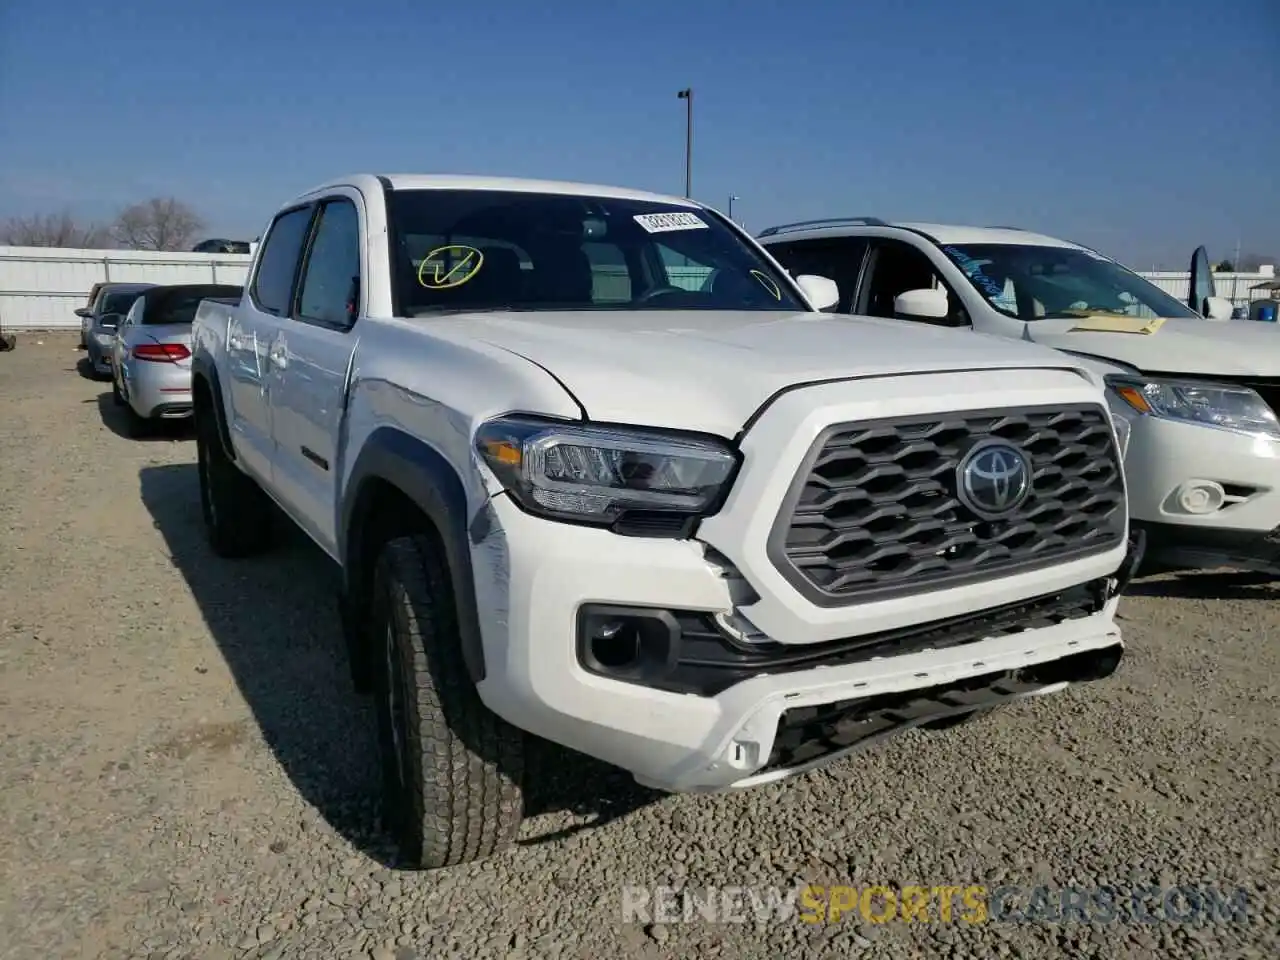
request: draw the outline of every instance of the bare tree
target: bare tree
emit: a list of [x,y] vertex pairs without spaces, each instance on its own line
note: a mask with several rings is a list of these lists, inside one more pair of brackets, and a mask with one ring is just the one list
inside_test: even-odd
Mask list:
[[0,223],[0,244],[19,246],[44,247],[103,248],[112,246],[111,231],[97,224],[84,224],[77,222],[70,212],[64,211],[60,213],[11,218]]
[[173,197],[156,197],[127,207],[119,215],[114,227],[115,238],[124,246],[131,249],[165,251],[188,250],[194,238],[205,226],[204,220],[191,207]]

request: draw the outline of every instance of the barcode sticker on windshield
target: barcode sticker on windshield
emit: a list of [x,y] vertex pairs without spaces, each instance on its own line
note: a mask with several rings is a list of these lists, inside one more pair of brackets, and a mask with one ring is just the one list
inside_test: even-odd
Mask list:
[[707,228],[708,224],[693,213],[678,212],[638,215],[634,215],[634,220],[649,233],[657,233],[683,230]]

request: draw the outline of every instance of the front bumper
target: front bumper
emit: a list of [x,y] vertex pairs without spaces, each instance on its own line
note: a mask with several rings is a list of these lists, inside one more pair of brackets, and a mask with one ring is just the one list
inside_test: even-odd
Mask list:
[[107,376],[112,373],[111,354],[113,348],[110,343],[104,343],[91,336],[87,344],[87,357],[93,372],[101,376]]
[[[795,773],[863,745],[939,717],[1061,688],[1063,680],[1046,671],[1039,680],[1030,669],[1059,663],[1072,680],[1108,673],[1101,665],[1117,659],[1123,641],[1113,616],[1131,563],[1091,581],[1103,591],[1090,611],[1071,619],[1024,617],[1021,630],[993,627],[990,636],[972,628],[955,646],[937,638],[922,648],[896,655],[879,648],[860,658],[845,651],[793,669],[764,670],[707,696],[602,676],[585,665],[573,638],[582,606],[601,603],[727,615],[735,609],[734,571],[711,559],[698,541],[627,539],[600,530],[549,523],[524,514],[503,495],[490,502],[489,536],[472,547],[487,674],[477,687],[487,705],[517,727],[628,770],[643,784],[670,791],[704,791],[751,785]],[[908,716],[879,717],[864,736],[836,743],[824,756],[789,761],[787,734],[800,710],[841,704],[846,717],[874,709],[883,697],[916,704]],[[855,612],[847,632],[859,633]],[[968,691],[969,700],[956,704],[960,691]]]
[[1125,463],[1132,526],[1148,533],[1148,552],[1152,559],[1178,566],[1199,567],[1234,566],[1274,566],[1280,559],[1280,443],[1269,439],[1150,417],[1132,418],[1132,430]]

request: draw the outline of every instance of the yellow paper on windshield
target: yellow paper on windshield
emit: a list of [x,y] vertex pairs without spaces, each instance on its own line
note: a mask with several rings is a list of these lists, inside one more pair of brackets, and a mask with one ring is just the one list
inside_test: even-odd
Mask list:
[[1070,332],[1110,332],[1149,335],[1158,331],[1165,322],[1164,318],[1143,319],[1139,318],[1100,315],[1086,318],[1071,328]]

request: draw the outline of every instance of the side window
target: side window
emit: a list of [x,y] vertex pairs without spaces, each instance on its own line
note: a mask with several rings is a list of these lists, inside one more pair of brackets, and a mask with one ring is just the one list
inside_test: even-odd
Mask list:
[[250,292],[255,305],[262,311],[280,316],[287,316],[295,272],[311,216],[310,206],[287,212],[277,217],[269,230],[255,274]]
[[611,303],[630,303],[632,299],[632,281],[624,253],[617,245],[611,243],[595,242],[584,242],[581,249],[586,256],[591,266],[593,281],[592,299],[594,304]]
[[713,265],[700,263],[660,243],[656,243],[667,277],[667,282],[672,286],[692,291],[700,291],[708,280],[713,270]]
[[298,319],[344,329],[351,325],[351,304],[359,309],[360,241],[358,211],[350,200],[332,200],[323,205],[308,253],[301,283],[297,313]]
[[766,248],[793,277],[808,274],[826,277],[836,282],[841,296],[833,312],[846,313],[852,312],[856,287],[868,244],[865,239],[856,237],[803,240],[773,244]]
[[939,289],[946,292],[949,310],[947,317],[928,321],[945,326],[967,326],[969,319],[957,294],[942,280],[932,262],[925,254],[911,245],[897,240],[880,240],[875,243],[860,299],[860,312],[873,317],[895,318],[895,298],[906,291],[921,289]]

